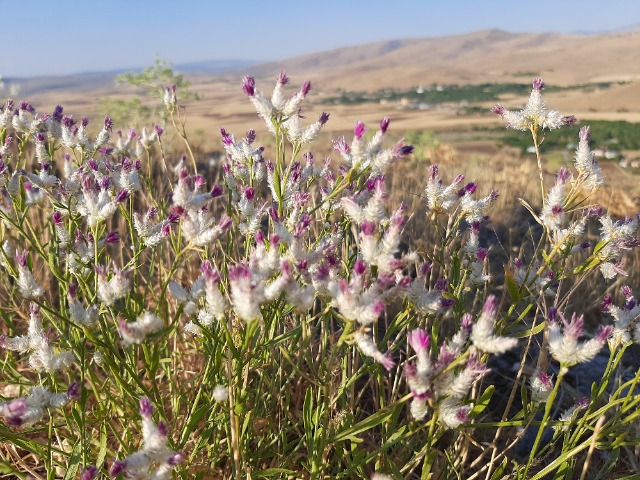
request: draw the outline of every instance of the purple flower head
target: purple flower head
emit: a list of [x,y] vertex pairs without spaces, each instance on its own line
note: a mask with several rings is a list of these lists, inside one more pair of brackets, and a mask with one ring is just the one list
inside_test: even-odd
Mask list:
[[166,425],[163,421],[159,421],[161,422],[158,422],[157,429],[159,435],[163,437],[166,437],[168,433],[168,430]]
[[499,104],[497,104],[493,107],[492,107],[490,111],[495,114],[502,115],[505,113],[505,110],[503,106]]
[[435,180],[438,175],[439,167],[437,164],[433,164],[429,166],[428,171],[429,173],[429,177],[431,180]]
[[595,218],[599,218],[602,217],[604,211],[602,206],[598,205],[594,205],[596,206],[589,207],[587,210],[587,216]]
[[247,187],[244,192],[244,194],[245,198],[249,201],[251,201],[254,199],[255,195],[255,189],[252,187]]
[[585,126],[580,128],[579,133],[579,137],[580,141],[587,142],[589,141],[590,137],[590,128],[589,126]]
[[359,259],[355,262],[354,267],[354,272],[358,275],[362,275],[366,272],[367,266],[367,265],[363,260]]
[[71,383],[67,390],[67,395],[72,399],[79,399],[81,394],[81,388],[79,383],[78,382],[75,382]]
[[586,397],[582,397],[578,399],[577,399],[574,405],[578,409],[584,409],[588,407],[590,403],[589,399]]
[[171,230],[171,225],[172,225],[171,221],[167,221],[162,225],[160,233],[162,237],[164,237],[168,236]]
[[128,172],[132,169],[133,165],[131,159],[124,157],[126,158],[123,158],[121,163],[122,167],[122,169],[124,172]]
[[281,71],[278,76],[277,81],[280,85],[285,85],[289,83],[289,79],[285,71]]
[[139,402],[140,404],[140,412],[141,416],[145,418],[149,418],[152,414],[154,410],[154,408],[149,398],[147,397],[141,397]]
[[377,359],[387,371],[389,371],[394,367],[396,363],[394,359],[388,354],[386,354]]
[[55,122],[60,123],[63,117],[63,107],[59,105],[57,105],[54,109],[52,114],[52,118]]
[[565,325],[564,332],[565,336],[569,338],[578,339],[584,334],[584,315],[577,316],[575,312],[572,315],[571,321],[569,323],[564,317],[563,319],[564,327]]
[[176,225],[179,221],[180,217],[184,215],[186,211],[183,207],[179,206],[174,206],[171,213],[169,214],[167,220],[171,223]]
[[9,413],[11,417],[21,417],[26,411],[28,407],[26,401],[25,397],[19,397],[7,403],[5,407]]
[[274,222],[278,222],[279,220],[278,211],[277,213],[277,208],[276,208],[272,206],[272,207],[269,208],[269,214],[272,219]]
[[427,277],[426,276],[432,268],[433,265],[429,262],[425,262],[420,265],[419,270],[419,275],[423,277]]
[[532,83],[533,89],[533,90],[542,91],[544,88],[544,81],[540,78],[535,78]]
[[230,281],[237,281],[243,279],[247,279],[251,277],[251,271],[246,263],[240,263],[236,265],[229,267],[228,273],[228,277]]
[[206,182],[203,176],[196,174],[193,178],[194,189],[198,189],[205,185]]
[[471,354],[469,358],[465,365],[465,369],[470,372],[477,376],[482,376],[491,371],[486,364],[482,363],[478,358],[477,354]]
[[97,161],[94,159],[92,158],[88,160],[87,164],[91,170],[96,171],[98,171],[99,167],[99,165]]
[[486,300],[483,307],[483,314],[491,317],[495,316],[495,315],[497,311],[497,300],[495,296],[496,295],[489,295]]
[[613,332],[613,326],[609,325],[605,326],[600,326],[597,335],[597,339],[602,342],[606,341],[611,335]]
[[365,124],[361,121],[357,121],[354,130],[354,134],[357,139],[361,139],[362,135],[366,132]]
[[30,113],[35,113],[35,108],[30,103],[25,101],[21,101],[19,104],[19,110],[26,111],[27,111]]
[[385,305],[383,301],[379,299],[374,302],[373,308],[373,312],[378,316],[384,313],[385,309]]
[[553,215],[558,215],[563,212],[563,207],[560,205],[554,205],[551,210]]
[[473,324],[473,317],[470,313],[466,313],[461,317],[460,322],[460,328],[465,331],[469,332],[472,330]]
[[226,132],[226,130],[222,129],[221,128],[222,141],[223,145],[225,145],[230,146],[234,144],[234,139],[232,135]]
[[388,128],[390,123],[390,119],[388,117],[384,117],[380,122],[380,131],[384,134],[385,134]]
[[466,184],[461,191],[460,196],[467,194],[471,195],[475,193],[477,189],[477,185],[473,182],[471,182]]
[[345,154],[349,152],[350,148],[344,137],[341,138],[333,141],[333,146],[334,150],[338,153]]
[[442,297],[439,302],[441,307],[442,308],[446,309],[451,307],[455,304],[455,300],[453,299],[449,299]]
[[407,334],[407,340],[412,349],[417,353],[425,352],[429,349],[431,340],[429,335],[422,329],[418,328],[411,331]]
[[403,372],[404,376],[410,379],[416,377],[417,373],[417,368],[414,362],[405,362]]
[[56,226],[63,226],[63,216],[61,212],[57,211],[53,213],[52,218],[53,221]]
[[46,134],[42,133],[43,132],[38,132],[36,135],[36,140],[37,142],[42,144],[43,143],[47,140]]
[[113,478],[114,478],[120,475],[126,470],[127,466],[127,462],[125,461],[114,461],[109,472],[109,476]]
[[309,92],[311,89],[311,82],[307,80],[306,82],[305,80],[301,86],[300,92],[303,97],[307,97],[306,96]]
[[246,132],[246,136],[245,137],[246,143],[251,144],[255,141],[256,137],[256,131],[253,129],[251,129]]
[[74,298],[77,296],[78,284],[74,283],[70,283],[68,289],[68,293],[69,297]]
[[86,467],[82,472],[80,478],[80,480],[94,480],[98,474],[98,470],[96,466],[91,465],[91,466]]
[[566,126],[571,126],[575,125],[578,121],[577,117],[573,115],[569,115],[567,116],[563,116],[562,119],[562,124]]
[[452,352],[447,348],[446,344],[443,344],[440,349],[435,367],[438,370],[443,369],[454,361],[456,357],[453,352]]
[[404,145],[402,141],[402,140],[399,142],[394,146],[393,151],[394,155],[400,158],[407,156],[413,153],[414,149],[414,146],[410,145]]
[[115,201],[116,203],[120,204],[124,202],[128,199],[130,195],[128,191],[126,189],[122,189],[116,194]]
[[326,112],[322,112],[320,116],[318,122],[321,124],[319,125],[324,125],[328,122],[330,115],[330,114]]
[[159,125],[155,125],[154,128],[158,137],[161,137],[164,132],[164,128]]
[[28,252],[29,251],[25,250],[21,252],[20,251],[16,251],[15,257],[18,264],[21,268],[25,268],[27,265],[27,260]]
[[279,235],[275,234],[272,234],[270,237],[269,241],[272,246],[278,245],[280,241],[280,239]]
[[633,292],[630,286],[626,285],[625,285],[621,288],[621,292],[624,297],[628,300],[629,298],[633,298]]
[[113,231],[109,233],[108,233],[104,240],[106,244],[115,244],[117,243],[121,240],[117,231]]
[[466,423],[468,421],[469,411],[470,411],[468,407],[461,407],[456,410],[456,414],[455,415],[457,420],[462,423]]
[[62,120],[61,121],[62,125],[68,128],[69,128],[73,127],[76,123],[74,119],[72,117],[68,116],[63,116]]
[[168,457],[167,462],[169,466],[174,467],[176,466],[183,461],[185,457],[183,453],[181,452],[176,452],[174,453],[173,453]]
[[558,311],[556,307],[550,307],[547,314],[547,321],[551,323],[555,323],[558,315]]
[[89,119],[87,117],[83,117],[81,120],[81,126],[85,128],[86,128],[89,122]]
[[200,271],[201,271],[207,282],[212,284],[216,284],[220,282],[220,276],[217,270],[212,266],[210,261],[206,260],[202,262]]
[[435,289],[442,292],[446,292],[448,289],[448,283],[446,279],[440,278],[442,279],[437,280],[437,281],[435,285]]
[[255,81],[253,77],[251,76],[245,76],[242,80],[242,88],[245,93],[249,96],[251,97],[255,95]]
[[111,130],[113,125],[113,121],[109,116],[105,116],[104,121],[104,129],[107,130]]
[[476,258],[481,262],[485,260],[489,253],[487,249],[485,248],[479,247],[476,253]]
[[363,221],[361,225],[361,230],[364,235],[369,236],[370,236],[374,234],[377,228],[375,223],[370,221]]
[[538,371],[536,377],[543,385],[546,389],[550,389],[553,387],[553,383],[551,378],[548,374],[544,373],[546,372]]
[[564,167],[561,167],[558,171],[556,177],[556,185],[562,185],[566,183],[571,177],[571,174],[569,170]]
[[228,230],[231,226],[232,226],[233,222],[232,218],[225,214],[223,214],[220,218],[218,222],[218,227],[224,231]]
[[212,198],[216,198],[222,195],[223,191],[222,187],[219,185],[214,185],[210,193],[210,194]]

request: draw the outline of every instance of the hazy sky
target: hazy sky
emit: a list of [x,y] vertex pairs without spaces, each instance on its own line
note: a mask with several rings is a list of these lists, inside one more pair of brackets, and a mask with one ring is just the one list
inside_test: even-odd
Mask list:
[[389,39],[451,35],[491,28],[499,28],[514,32],[598,32],[633,26],[640,29],[640,0],[386,0],[306,0],[173,0],[0,0],[2,47],[0,51],[0,75],[5,77],[49,74],[53,75],[146,66],[152,64],[155,55],[174,63],[204,60],[233,59],[267,61],[344,46]]

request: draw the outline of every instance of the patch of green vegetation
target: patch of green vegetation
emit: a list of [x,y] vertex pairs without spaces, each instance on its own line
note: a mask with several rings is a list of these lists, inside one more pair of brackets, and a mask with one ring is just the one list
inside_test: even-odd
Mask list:
[[[590,143],[590,148],[603,147],[618,150],[635,150],[640,149],[640,123],[633,123],[622,121],[581,120],[580,124],[569,128],[563,128],[545,133],[544,140],[541,145],[541,151],[548,152],[554,150],[565,149],[570,145],[578,145],[578,131],[581,125],[589,125],[591,134]],[[505,130],[502,140],[503,144],[517,147],[524,151],[532,144],[532,139],[522,136],[521,132],[510,130]]]
[[[527,95],[531,89],[531,83],[484,83],[473,85],[444,85],[436,84],[416,87],[406,90],[382,89],[372,93],[349,91],[342,91],[336,96],[325,99],[323,103],[330,104],[340,104],[351,105],[372,102],[405,100],[411,102],[428,104],[451,103],[459,103],[463,102],[474,103],[498,100],[500,96],[506,94]],[[613,84],[609,82],[602,82],[600,83],[567,86],[563,87],[553,86],[545,88],[547,92],[582,89],[583,90],[592,90],[598,88],[608,88]]]
[[[139,88],[139,96],[129,100],[106,98],[101,102],[100,111],[103,115],[109,115],[117,125],[128,125],[135,126],[150,122],[153,117],[158,116],[166,122],[166,111],[161,102],[164,92],[164,87],[174,85],[178,88],[181,100],[200,100],[200,95],[189,90],[190,82],[184,78],[183,74],[174,71],[171,63],[156,57],[153,64],[136,73],[128,72],[117,76],[115,80],[116,85],[127,85]],[[157,103],[151,106],[143,104],[141,97],[148,97],[157,99]]]
[[428,130],[410,130],[405,134],[404,141],[405,143],[413,146],[414,150],[413,154],[414,158],[425,158],[425,154],[428,150],[440,147],[440,142],[435,132]]

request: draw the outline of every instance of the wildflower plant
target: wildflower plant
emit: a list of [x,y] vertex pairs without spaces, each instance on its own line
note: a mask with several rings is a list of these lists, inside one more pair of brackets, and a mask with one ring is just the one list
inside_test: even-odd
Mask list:
[[[580,461],[595,462],[593,448],[609,452],[614,463],[626,446],[637,446],[638,371],[615,385],[625,351],[640,335],[637,304],[631,287],[623,287],[620,307],[611,294],[599,300],[613,321],[595,330],[575,306],[576,286],[589,277],[605,283],[625,274],[624,254],[638,246],[638,218],[616,220],[588,201],[603,179],[588,146],[588,127],[581,127],[573,169],[562,167],[548,187],[538,147],[545,129],[568,128],[577,120],[547,109],[542,100],[543,81],[536,79],[527,105],[521,112],[494,107],[510,128],[529,131],[537,150],[541,185],[540,209],[520,198],[540,227],[534,246],[499,267],[485,233],[499,192],[459,176],[444,180],[437,165],[428,166],[424,193],[428,227],[436,240],[422,251],[402,245],[410,213],[405,203],[390,204],[390,169],[412,154],[413,147],[391,137],[391,121],[385,117],[370,133],[364,123],[356,120],[352,139],[336,138],[331,157],[318,162],[310,148],[331,117],[325,112],[307,122],[303,114],[311,82],[289,94],[289,77],[281,72],[270,95],[262,92],[254,77],[244,76],[241,86],[275,144],[273,152],[261,147],[258,130],[219,133],[225,159],[215,172],[200,171],[186,133],[179,88],[167,86],[161,93],[165,110],[188,157],[170,156],[163,143],[169,132],[159,125],[125,131],[108,117],[93,130],[88,119],[76,120],[60,107],[41,115],[30,103],[8,100],[0,110],[0,285],[3,380],[0,401],[0,437],[26,455],[18,459],[2,448],[2,467],[13,474],[135,478],[427,478],[536,478],[575,470]],[[571,370],[596,358],[608,345],[609,355],[601,380],[592,384],[588,399],[569,408],[561,402]],[[518,358],[510,372],[493,372],[501,357]],[[586,237],[594,222],[600,223],[597,243]],[[496,378],[514,376],[498,386]]]

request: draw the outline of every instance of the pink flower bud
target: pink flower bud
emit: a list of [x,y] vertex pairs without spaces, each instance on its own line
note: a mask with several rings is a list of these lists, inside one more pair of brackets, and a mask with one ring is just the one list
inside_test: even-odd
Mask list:
[[154,408],[150,400],[146,397],[142,397],[139,402],[140,404],[140,412],[141,416],[145,418],[149,418],[152,414],[154,410]]
[[407,338],[409,344],[414,351],[419,354],[423,352],[426,352],[430,345],[430,337],[424,330],[417,328],[408,333]]

